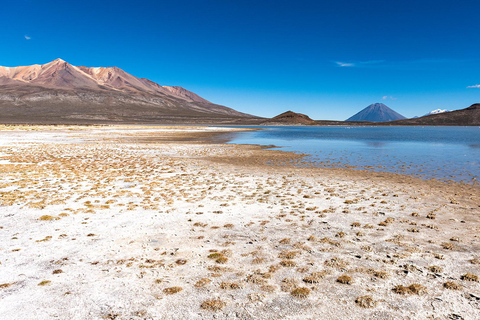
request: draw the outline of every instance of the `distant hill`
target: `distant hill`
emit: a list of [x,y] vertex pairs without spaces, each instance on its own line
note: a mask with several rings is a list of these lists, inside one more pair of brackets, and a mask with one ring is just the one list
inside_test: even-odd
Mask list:
[[381,103],[375,103],[370,105],[356,114],[346,120],[347,121],[357,121],[380,122],[384,122],[397,120],[402,119],[406,119],[405,117],[396,112],[385,105]]
[[284,125],[312,125],[317,123],[308,116],[304,114],[297,113],[290,111],[288,111],[267,120],[261,124],[266,125],[277,125],[275,124]]
[[58,58],[48,64],[14,67],[0,67],[0,123],[52,123],[57,124],[68,123],[72,124],[83,123],[233,123],[237,121],[248,121],[262,119],[211,102],[181,87],[175,86],[163,86],[144,78],[138,78],[116,67],[94,67],[74,66]]
[[450,126],[480,126],[480,103],[476,103],[467,108],[443,113],[439,113],[416,118],[394,121],[386,123],[384,124],[391,125],[427,125]]

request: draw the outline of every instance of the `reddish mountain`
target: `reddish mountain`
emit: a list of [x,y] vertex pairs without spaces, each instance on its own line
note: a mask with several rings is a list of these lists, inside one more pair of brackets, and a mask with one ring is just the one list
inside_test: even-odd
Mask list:
[[89,123],[100,122],[105,123],[126,122],[185,123],[234,122],[238,120],[256,119],[256,117],[236,111],[230,108],[212,103],[181,87],[173,86],[163,86],[144,78],[138,78],[116,67],[95,67],[74,66],[58,58],[48,64],[16,67],[0,67],[0,122],[7,123]]

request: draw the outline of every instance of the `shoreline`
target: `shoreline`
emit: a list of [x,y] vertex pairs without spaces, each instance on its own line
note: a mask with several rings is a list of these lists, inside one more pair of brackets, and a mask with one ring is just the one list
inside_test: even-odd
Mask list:
[[[86,319],[271,319],[275,318],[296,319],[312,318],[320,314],[326,319],[403,319],[435,317],[446,319],[453,314],[468,319],[480,318],[479,303],[480,250],[480,190],[469,185],[427,181],[397,174],[344,169],[297,167],[283,164],[302,157],[290,152],[264,149],[260,146],[226,144],[214,137],[220,129],[194,128],[145,130],[116,127],[79,130],[0,131],[0,281],[0,317],[15,320],[29,318],[34,314],[37,319],[65,318]],[[206,141],[188,140],[199,133]]]

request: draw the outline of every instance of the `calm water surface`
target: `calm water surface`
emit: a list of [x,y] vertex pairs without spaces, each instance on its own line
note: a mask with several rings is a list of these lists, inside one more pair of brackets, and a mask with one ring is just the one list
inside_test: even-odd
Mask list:
[[242,144],[275,145],[281,150],[307,154],[309,163],[303,165],[321,166],[350,167],[379,171],[386,171],[417,176],[427,179],[435,178],[441,180],[474,183],[480,178],[480,127],[361,127],[339,126],[296,126],[262,127],[263,131],[246,132],[233,134],[229,143]]

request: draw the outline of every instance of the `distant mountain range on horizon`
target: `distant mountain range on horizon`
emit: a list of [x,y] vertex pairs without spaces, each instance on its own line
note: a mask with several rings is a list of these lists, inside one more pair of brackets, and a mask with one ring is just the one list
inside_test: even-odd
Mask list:
[[269,119],[240,112],[228,107],[213,103],[182,87],[160,85],[148,79],[136,77],[116,67],[96,67],[74,66],[61,59],[57,59],[47,64],[15,67],[0,67],[0,123],[19,124],[102,124],[129,123],[180,124],[233,124],[256,125],[262,124],[301,125],[446,125],[480,125],[480,110],[477,103],[466,109],[451,111],[439,109],[431,111],[425,116],[409,119],[381,103],[371,104],[345,121],[313,120],[306,115],[289,111]]
[[4,123],[126,123],[141,123],[160,122],[169,123],[192,122],[196,123],[231,122],[240,119],[261,119],[258,117],[239,112],[233,109],[213,103],[182,87],[160,85],[148,79],[135,77],[116,67],[96,67],[74,66],[61,59],[57,59],[47,64],[15,67],[0,67],[0,121]]

